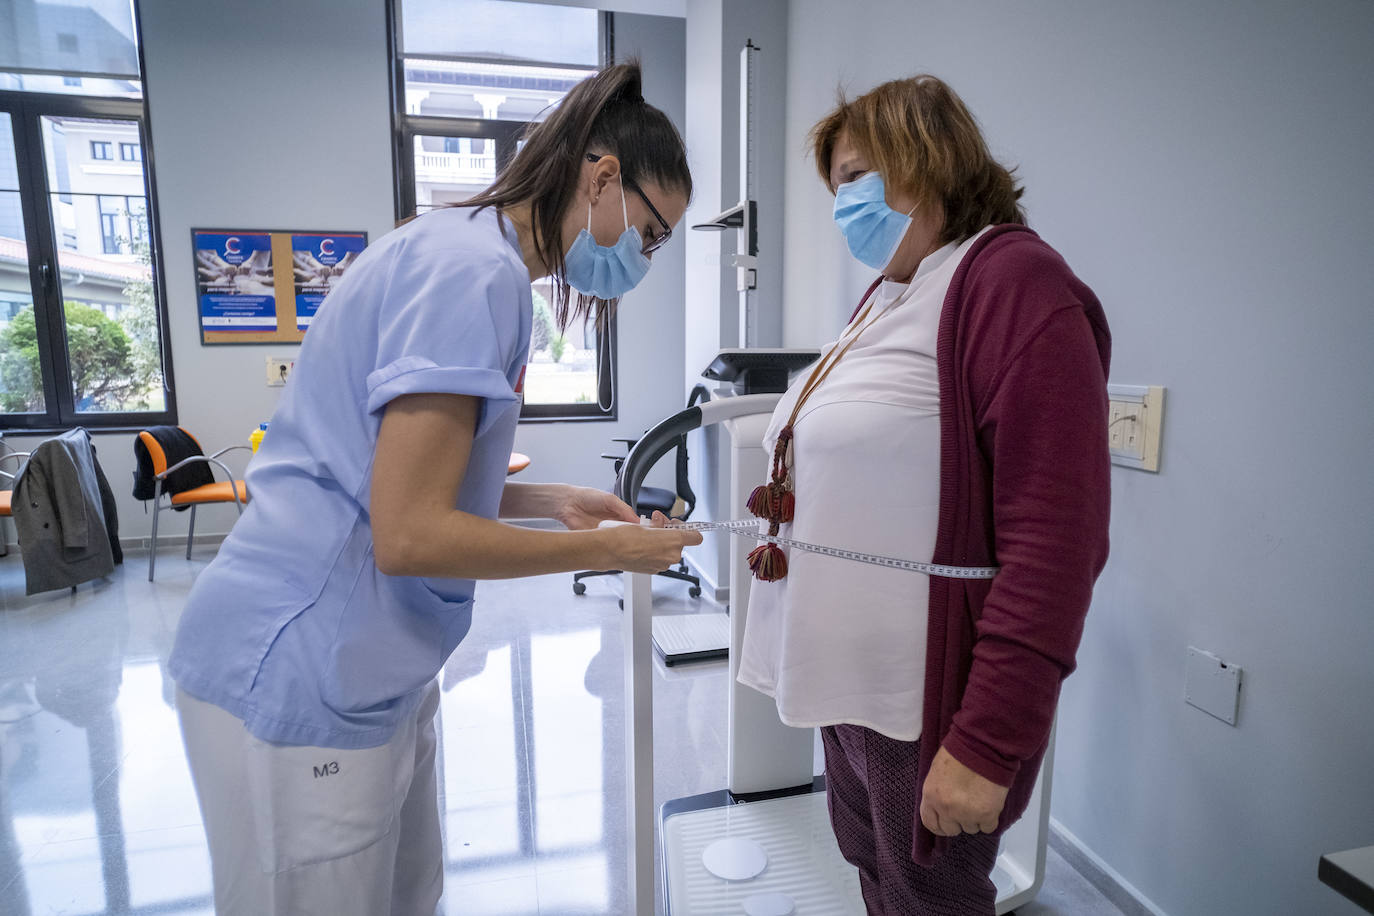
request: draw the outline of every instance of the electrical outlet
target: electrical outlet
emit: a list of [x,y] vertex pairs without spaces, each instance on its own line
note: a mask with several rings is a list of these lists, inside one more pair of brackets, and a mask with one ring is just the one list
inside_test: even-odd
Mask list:
[[287,358],[268,356],[266,360],[266,375],[268,387],[283,387],[294,369],[294,358]]
[[1242,668],[1226,661],[1209,652],[1190,646],[1187,650],[1185,685],[1185,702],[1231,725],[1236,725],[1242,680]]
[[1122,435],[1124,406],[1121,402],[1109,401],[1108,429],[1109,447],[1114,455],[1124,447],[1124,441]]
[[1108,444],[1114,464],[1154,472],[1158,470],[1162,417],[1165,388],[1157,386],[1108,385],[1109,406],[1108,423]]

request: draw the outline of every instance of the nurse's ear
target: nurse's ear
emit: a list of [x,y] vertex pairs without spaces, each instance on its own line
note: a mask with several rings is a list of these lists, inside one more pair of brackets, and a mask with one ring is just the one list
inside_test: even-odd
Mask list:
[[608,186],[618,187],[618,182],[621,171],[620,163],[616,155],[603,155],[595,163],[587,163],[591,166],[590,173],[590,180],[588,193],[591,204],[595,205],[598,201],[601,194]]

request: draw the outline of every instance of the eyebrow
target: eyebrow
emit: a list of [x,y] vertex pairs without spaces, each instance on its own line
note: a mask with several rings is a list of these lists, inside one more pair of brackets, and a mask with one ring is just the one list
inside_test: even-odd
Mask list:
[[838,166],[831,170],[831,176],[832,184],[838,184],[843,183],[842,179],[848,174],[858,171],[867,171],[870,169],[858,167],[854,158],[850,158],[845,160]]

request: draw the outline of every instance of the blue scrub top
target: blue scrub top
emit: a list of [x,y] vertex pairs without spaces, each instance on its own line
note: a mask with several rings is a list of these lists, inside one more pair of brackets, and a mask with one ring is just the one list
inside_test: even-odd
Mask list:
[[243,719],[249,732],[268,742],[359,749],[384,744],[470,627],[474,581],[382,575],[376,568],[368,508],[373,458],[384,408],[395,397],[414,393],[450,393],[481,398],[480,418],[456,508],[483,517],[496,518],[519,413],[517,387],[527,357],[532,319],[530,280],[514,230],[491,210],[437,209],[386,235],[364,251],[323,303],[302,345],[294,372],[246,477],[251,502],[188,597],[170,662],[171,674],[182,689]]

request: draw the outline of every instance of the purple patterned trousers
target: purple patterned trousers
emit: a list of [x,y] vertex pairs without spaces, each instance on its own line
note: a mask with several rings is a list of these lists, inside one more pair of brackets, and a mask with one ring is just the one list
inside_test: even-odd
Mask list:
[[822,727],[830,819],[843,857],[859,869],[862,892],[870,916],[993,916],[996,890],[990,878],[999,844],[998,836],[965,834],[951,839],[946,852],[929,868],[918,865],[912,859],[914,831],[919,820],[920,787],[917,779],[920,742],[897,741],[865,727],[848,725]]

